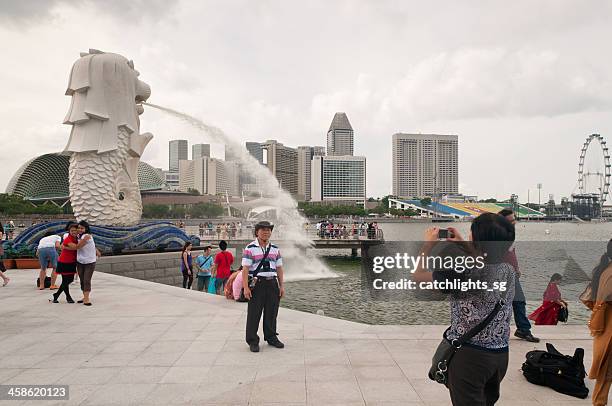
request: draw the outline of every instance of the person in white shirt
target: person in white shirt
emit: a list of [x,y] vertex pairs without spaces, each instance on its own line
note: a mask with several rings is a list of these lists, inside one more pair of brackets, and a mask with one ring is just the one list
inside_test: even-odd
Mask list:
[[39,290],[45,290],[45,280],[47,276],[47,268],[52,267],[51,284],[50,290],[58,289],[55,284],[57,277],[56,271],[58,258],[58,252],[62,240],[60,236],[49,232],[39,241],[36,254],[39,260],[40,266],[41,266],[39,276]]
[[85,221],[78,222],[79,242],[77,245],[77,270],[79,277],[81,289],[83,293],[83,299],[79,300],[78,303],[82,303],[86,306],[91,306],[90,298],[91,286],[91,282],[97,259],[101,255],[100,251],[96,248],[94,240],[90,230],[89,224]]
[[0,222],[0,278],[3,282],[2,287],[6,286],[10,281],[10,277],[9,279],[4,273],[6,269],[2,260],[3,254],[4,256],[3,239],[3,231]]

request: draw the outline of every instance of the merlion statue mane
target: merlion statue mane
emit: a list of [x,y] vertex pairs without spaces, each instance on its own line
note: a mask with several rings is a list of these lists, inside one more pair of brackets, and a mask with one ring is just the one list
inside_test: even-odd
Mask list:
[[140,103],[147,100],[151,93],[149,85],[138,79],[139,74],[134,68],[134,64],[121,55],[90,49],[88,53],[82,53],[80,58],[73,65],[66,94],[72,97],[70,107],[63,124],[73,125],[65,152],[71,153],[69,172],[69,185],[71,204],[76,218],[96,225],[127,226],[138,223],[143,212],[137,173],[140,158],[146,146],[153,136],[149,133],[140,134],[139,116],[144,110]]

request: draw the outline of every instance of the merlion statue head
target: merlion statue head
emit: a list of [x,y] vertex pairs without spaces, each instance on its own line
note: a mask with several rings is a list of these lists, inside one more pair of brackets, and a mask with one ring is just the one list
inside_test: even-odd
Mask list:
[[117,149],[117,127],[124,127],[130,134],[134,133],[139,134],[139,122],[138,115],[144,111],[140,102],[147,100],[151,93],[150,85],[138,79],[139,72],[135,70],[133,62],[120,55],[112,53],[106,53],[91,48],[88,53],[81,53],[81,57],[75,62],[72,68],[66,95],[72,96],[71,104],[63,124],[73,125],[70,139],[66,148],[66,152],[76,152],[95,151],[100,153]]
[[140,134],[139,116],[143,111],[142,102],[149,98],[151,91],[149,85],[138,79],[139,74],[134,68],[133,62],[120,55],[91,49],[83,54],[73,65],[66,94],[71,96],[71,104],[64,123],[73,126],[65,152],[71,153],[69,179],[71,204],[77,218],[98,225],[134,225],[141,219],[142,207],[138,178],[139,159],[152,136],[148,133]]

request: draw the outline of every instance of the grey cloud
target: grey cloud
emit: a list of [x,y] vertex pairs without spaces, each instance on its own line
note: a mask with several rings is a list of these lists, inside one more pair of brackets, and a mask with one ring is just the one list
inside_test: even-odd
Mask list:
[[[458,2],[361,1],[357,0],[294,2],[272,0],[227,2],[187,0],[177,2],[145,1],[0,0],[0,32],[7,43],[0,68],[0,87],[12,96],[0,107],[0,120],[5,131],[0,137],[12,153],[0,158],[0,191],[18,164],[44,148],[35,151],[27,144],[3,139],[36,126],[59,125],[70,102],[63,94],[68,72],[79,52],[91,47],[122,54],[132,60],[153,92],[151,102],[188,112],[213,123],[243,141],[275,138],[287,145],[324,144],[326,131],[335,111],[346,111],[356,132],[355,150],[368,157],[368,194],[381,195],[391,192],[391,134],[398,131],[460,134],[461,180],[466,190],[489,196],[507,197],[510,192],[526,192],[524,182],[542,182],[561,197],[572,187],[582,135],[597,132],[612,135],[612,79],[606,40],[611,34],[609,1],[595,0],[586,7],[577,7],[574,0],[517,1],[506,3],[469,0]],[[188,130],[148,108],[141,118],[144,131],[150,131],[156,136],[144,159],[161,167],[167,164],[167,139],[186,136]],[[494,145],[501,139],[512,139],[501,167],[514,169],[512,178],[500,184],[494,171],[484,171],[472,164],[496,153]],[[68,128],[39,133],[61,147],[66,143]],[[42,106],[62,106],[33,119],[26,113],[34,101]],[[521,142],[529,142],[531,148],[520,148]],[[195,133],[190,141],[203,141]],[[87,33],[82,32],[83,21],[87,24]],[[42,37],[49,46],[40,47]]]
[[62,1],[60,0],[32,0],[28,1],[18,0],[3,0],[0,9],[0,21],[4,21],[9,23],[20,24],[24,22],[41,20],[42,19],[49,16],[54,8]]
[[99,10],[112,16],[123,19],[134,19],[138,20],[142,17],[162,17],[171,13],[178,3],[178,0],[132,0],[128,1],[122,0],[88,0],[86,3],[93,5]]
[[65,6],[77,8],[85,8],[89,7],[93,8],[97,11],[119,19],[127,19],[133,22],[139,20],[144,17],[161,17],[168,14],[178,3],[178,0],[132,0],[128,1],[120,0],[84,0],[77,2],[65,0],[2,0],[2,5],[0,8],[0,20],[11,25],[21,27],[25,25],[32,24],[51,18],[58,14],[59,8]]
[[312,105],[313,111],[327,111],[335,106],[346,105],[371,116],[407,116],[416,121],[444,120],[512,116],[526,117],[543,116],[551,117],[588,111],[607,111],[612,105],[612,82],[607,72],[584,62],[574,60],[573,56],[545,50],[529,50],[509,51],[497,48],[493,49],[470,49],[441,53],[422,60],[406,69],[404,76],[381,91],[378,83],[369,81],[363,74],[352,87],[314,96]]

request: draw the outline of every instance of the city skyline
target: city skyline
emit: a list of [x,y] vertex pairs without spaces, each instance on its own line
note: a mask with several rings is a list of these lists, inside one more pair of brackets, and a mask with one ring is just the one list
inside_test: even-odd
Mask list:
[[[41,154],[62,151],[70,130],[61,124],[70,102],[64,95],[69,68],[80,52],[92,48],[129,55],[142,77],[153,86],[151,101],[193,114],[221,128],[241,142],[274,138],[285,145],[324,144],[330,113],[346,111],[356,132],[355,155],[367,155],[368,196],[382,196],[392,193],[391,136],[395,133],[460,133],[460,193],[505,199],[515,192],[526,202],[528,188],[537,197],[537,183],[543,183],[542,199],[553,193],[557,200],[576,191],[579,152],[585,137],[594,132],[612,140],[612,75],[606,68],[609,58],[604,39],[612,35],[611,4],[598,0],[590,7],[577,8],[570,1],[536,3],[520,1],[505,5],[481,3],[478,15],[450,1],[443,8],[425,4],[351,2],[330,4],[315,2],[298,9],[289,4],[262,4],[240,3],[214,7],[205,3],[170,1],[160,6],[135,1],[127,11],[111,0],[107,8],[90,1],[77,6],[60,0],[45,3],[9,2],[0,11],[0,36],[6,42],[4,60],[8,62],[0,66],[0,85],[11,97],[2,103],[0,138],[6,152],[0,156],[0,191],[4,191],[12,174],[27,160]],[[155,135],[142,159],[156,167],[166,167],[168,140],[180,137],[193,143],[210,143],[193,129],[145,106],[140,128]],[[86,35],[77,35],[67,22],[87,20],[91,22]],[[428,26],[422,23],[434,14],[439,24]],[[211,145],[211,155],[219,157],[223,147]],[[53,43],[53,47],[40,47],[41,39]],[[34,100],[45,108],[31,108]],[[312,36],[313,23],[320,35]],[[338,25],[355,29],[338,31]],[[278,37],[280,28],[288,34]]]

